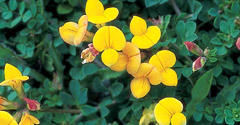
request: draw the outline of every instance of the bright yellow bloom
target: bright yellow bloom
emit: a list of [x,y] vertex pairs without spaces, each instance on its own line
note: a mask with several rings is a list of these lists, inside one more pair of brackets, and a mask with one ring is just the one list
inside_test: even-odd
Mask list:
[[103,51],[102,55],[101,56],[103,62],[106,66],[110,67],[116,63],[118,61],[119,55],[117,51],[121,51],[125,47],[126,41],[125,37],[121,30],[116,27],[112,26],[104,26],[98,30],[94,36],[93,41],[93,45],[96,50],[100,52]]
[[91,37],[93,37],[93,33],[87,31],[88,21],[88,17],[86,15],[82,15],[84,16],[81,16],[78,22],[78,24],[74,22],[69,22],[65,23],[62,27],[59,28],[59,32],[62,39],[67,43],[72,45],[76,45],[76,46],[80,44],[83,41],[91,41]]
[[137,72],[141,63],[141,58],[140,51],[137,47],[137,46],[129,42],[127,42],[125,48],[121,51],[123,52],[119,52],[119,57],[117,63],[111,66],[110,68],[115,71],[122,71],[126,69],[129,74],[133,74]]
[[27,76],[22,76],[21,72],[15,67],[12,65],[7,63],[5,66],[4,72],[5,78],[5,80],[4,81],[0,83],[0,86],[11,86],[18,94],[23,92],[22,89],[23,85],[22,87],[22,81],[25,81],[29,79],[29,77]]
[[159,51],[156,55],[154,55],[150,58],[149,63],[155,66],[160,72],[162,78],[162,82],[164,85],[171,86],[177,86],[177,81],[178,83],[177,76],[176,72],[172,69],[171,70],[172,65],[173,67],[176,61],[176,58],[174,53],[168,50],[161,50],[163,51]]
[[159,28],[160,27],[155,26],[151,26],[147,28],[147,24],[145,20],[137,16],[133,16],[133,17],[130,23],[130,30],[131,32],[134,36],[131,41],[141,49],[147,49],[151,47],[158,42],[161,36],[161,32]]
[[13,116],[8,113],[9,112],[4,111],[0,111],[0,121],[1,125],[18,125],[14,118],[12,117]]
[[154,110],[155,104],[152,104],[149,108],[145,108],[143,111],[141,119],[140,117],[139,125],[149,125],[149,123],[150,123],[154,121],[155,121],[154,114]]
[[159,103],[155,106],[154,113],[156,121],[161,125],[170,125],[171,122],[171,125],[186,125],[186,117],[181,113],[183,109],[183,107],[182,103],[178,100],[174,98],[168,97],[170,98],[165,98],[159,101]]
[[87,0],[86,6],[85,10],[86,14],[88,17],[89,22],[91,22],[95,24],[101,24],[109,22],[113,20],[117,17],[119,13],[118,9],[114,7],[108,8],[104,10],[103,4],[98,0]]
[[153,85],[157,85],[161,83],[162,79],[160,73],[153,65],[146,63],[142,63],[139,68],[137,72],[134,75],[133,73],[134,78],[131,82],[130,88],[132,93],[135,98],[141,98],[145,96],[150,90],[150,82]]
[[40,124],[39,120],[33,116],[29,114],[26,112],[22,117],[20,122],[19,125],[29,125]]

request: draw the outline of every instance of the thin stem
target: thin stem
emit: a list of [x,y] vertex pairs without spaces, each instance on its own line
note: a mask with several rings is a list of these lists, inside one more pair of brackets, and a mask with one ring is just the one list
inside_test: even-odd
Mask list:
[[170,0],[171,4],[172,4],[173,8],[177,15],[180,15],[181,13],[181,11],[177,5],[175,1],[176,0]]
[[77,109],[42,109],[37,111],[42,112],[58,113],[77,113],[75,114],[81,113],[81,110]]

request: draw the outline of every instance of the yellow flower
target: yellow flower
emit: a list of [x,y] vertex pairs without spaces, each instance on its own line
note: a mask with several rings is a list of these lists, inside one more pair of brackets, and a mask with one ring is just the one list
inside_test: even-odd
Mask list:
[[147,49],[151,47],[158,42],[161,36],[161,32],[159,28],[156,26],[151,26],[147,28],[147,25],[145,20],[137,16],[133,16],[133,17],[130,23],[130,30],[131,32],[134,36],[131,41],[141,49]]
[[23,85],[22,87],[22,81],[25,81],[29,79],[29,77],[27,76],[22,76],[21,72],[15,67],[12,65],[7,63],[5,66],[4,72],[5,78],[5,80],[4,81],[0,83],[0,86],[10,86],[19,94],[23,94],[24,92],[22,91],[23,87],[22,89]]
[[1,125],[18,125],[14,118],[12,117],[13,116],[8,113],[9,112],[4,111],[0,111],[0,121]]
[[72,45],[76,45],[76,46],[80,44],[83,41],[91,41],[92,36],[93,38],[93,33],[87,31],[88,21],[88,17],[86,15],[82,15],[84,16],[81,16],[78,22],[78,24],[74,22],[69,22],[65,23],[62,27],[59,28],[59,31],[60,35],[65,42]]
[[33,116],[29,114],[26,112],[22,117],[20,122],[19,125],[29,125],[40,124],[39,120]]
[[176,62],[176,58],[174,53],[168,50],[161,50],[163,51],[159,51],[156,55],[154,55],[150,58],[149,63],[155,66],[160,72],[162,78],[162,82],[164,85],[171,86],[177,86],[177,81],[178,83],[177,76],[176,72],[172,69],[171,68],[175,63]]
[[141,98],[145,96],[150,90],[150,82],[153,85],[157,85],[161,83],[162,79],[161,78],[160,72],[152,65],[147,63],[142,63],[139,68],[137,72],[134,75],[133,73],[134,78],[131,82],[130,88],[132,93],[135,98]]
[[169,98],[165,98],[159,101],[159,103],[155,106],[154,113],[156,121],[161,125],[170,125],[171,122],[171,125],[186,125],[186,117],[181,113],[183,109],[183,107],[182,103],[178,100],[174,98],[168,97]]
[[154,114],[154,110],[155,104],[152,104],[149,108],[145,108],[143,111],[141,119],[140,117],[139,125],[149,125],[149,123],[150,123],[154,121],[155,121]]
[[125,37],[121,30],[116,27],[112,26],[104,26],[99,29],[94,36],[93,41],[93,45],[96,50],[100,52],[103,51],[102,55],[101,56],[103,62],[106,66],[110,67],[116,63],[118,61],[119,55],[117,51],[121,51],[125,47],[126,41]]
[[117,8],[114,7],[108,8],[104,10],[103,4],[98,0],[87,0],[86,6],[85,10],[86,14],[88,17],[89,22],[91,22],[95,24],[101,24],[109,22],[113,20],[117,17],[119,12]]
[[129,42],[127,42],[125,48],[121,51],[123,52],[117,52],[119,53],[119,57],[117,63],[111,66],[110,68],[115,71],[122,71],[126,69],[129,74],[133,74],[136,73],[139,68],[139,67],[141,63],[141,58],[140,51],[137,47],[137,46]]

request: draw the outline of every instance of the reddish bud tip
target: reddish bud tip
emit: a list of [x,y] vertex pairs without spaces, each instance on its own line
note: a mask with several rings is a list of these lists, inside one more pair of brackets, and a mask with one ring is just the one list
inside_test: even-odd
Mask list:
[[25,102],[26,101],[28,109],[33,111],[40,110],[40,103],[35,100],[27,99],[29,98],[24,98]]
[[185,45],[188,50],[194,54],[198,56],[201,56],[203,53],[203,51],[199,46],[192,42],[188,41],[183,43],[185,44]]
[[240,49],[240,37],[239,37],[236,42],[236,46],[238,49],[239,51]]
[[193,72],[194,72],[202,68],[204,65],[206,61],[206,58],[204,57],[200,57],[198,58],[194,61],[192,66]]

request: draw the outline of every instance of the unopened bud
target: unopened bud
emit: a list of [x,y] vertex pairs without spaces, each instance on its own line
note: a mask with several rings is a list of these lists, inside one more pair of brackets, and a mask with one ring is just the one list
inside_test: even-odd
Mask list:
[[184,42],[185,45],[188,50],[194,54],[198,56],[202,56],[203,52],[203,51],[199,46],[192,42],[186,41],[188,42]]
[[204,57],[200,57],[196,59],[193,63],[192,68],[193,72],[194,72],[202,68],[206,62],[206,58]]
[[27,99],[29,98],[24,98],[25,102],[26,101],[28,109],[32,111],[40,110],[40,103],[35,100]]
[[238,49],[239,51],[240,49],[240,37],[239,37],[236,42],[236,46]]

